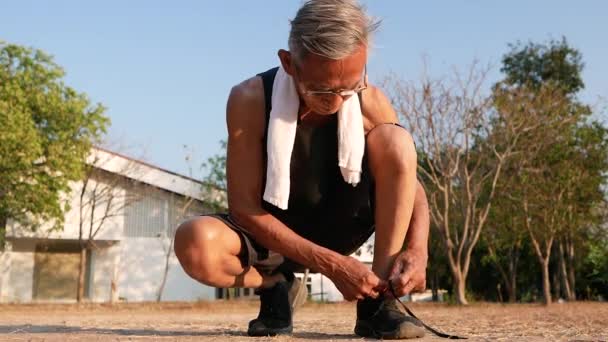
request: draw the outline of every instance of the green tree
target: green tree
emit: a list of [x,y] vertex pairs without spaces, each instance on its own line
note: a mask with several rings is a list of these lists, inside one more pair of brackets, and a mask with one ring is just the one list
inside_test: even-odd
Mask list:
[[220,153],[216,154],[203,163],[202,168],[207,171],[207,174],[203,179],[204,185],[204,193],[207,194],[207,199],[205,204],[215,211],[227,211],[227,190],[226,167],[226,152],[227,144],[225,140],[220,140]]
[[[527,123],[522,126],[525,131],[515,149],[519,152],[512,155],[505,168],[514,171],[499,180],[498,187],[507,190],[500,192],[498,200],[502,205],[493,209],[510,211],[504,214],[497,213],[494,217],[507,217],[511,214],[513,222],[522,223],[528,233],[528,237],[541,266],[544,299],[547,304],[551,303],[550,264],[553,249],[558,252],[556,264],[562,279],[564,293],[570,300],[575,298],[574,251],[576,243],[581,243],[577,236],[584,236],[584,230],[599,222],[593,210],[603,201],[601,188],[605,181],[603,176],[608,170],[606,166],[605,128],[590,119],[591,109],[577,100],[577,92],[584,87],[581,74],[583,67],[581,54],[564,40],[558,41],[552,40],[544,44],[528,43],[511,45],[511,51],[504,56],[502,70],[506,77],[494,86],[495,107],[504,114],[499,117],[510,116]],[[500,122],[495,122],[493,134],[499,135],[502,128]],[[513,210],[512,205],[518,206],[520,210]],[[502,239],[509,238],[509,232]]]
[[60,195],[69,192],[68,182],[80,179],[83,173],[84,161],[93,143],[105,132],[110,120],[103,115],[105,108],[100,104],[92,105],[86,95],[64,84],[63,79],[65,74],[62,68],[53,62],[52,57],[39,50],[0,42],[0,236],[4,235],[8,218],[34,229],[42,221],[53,222],[55,228],[61,228],[66,204]]
[[509,45],[510,51],[503,56],[501,70],[505,75],[504,83],[517,86],[527,86],[537,90],[541,87],[550,84],[558,86],[567,94],[575,94],[584,88],[584,84],[581,73],[584,66],[581,53],[577,50],[569,46],[565,37],[560,40],[552,40],[543,44],[530,42],[526,44],[519,42]]

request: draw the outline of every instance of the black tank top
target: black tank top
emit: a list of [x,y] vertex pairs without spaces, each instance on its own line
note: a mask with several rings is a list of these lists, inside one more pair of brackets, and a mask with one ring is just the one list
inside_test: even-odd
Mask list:
[[[261,199],[263,208],[301,236],[343,254],[351,253],[370,236],[374,229],[373,207],[374,203],[373,183],[370,174],[366,157],[364,154],[360,184],[354,187],[343,180],[338,163],[337,115],[333,114],[328,121],[321,124],[310,124],[298,121],[290,168],[290,192],[288,210],[282,210]],[[258,75],[263,79],[265,99],[266,131],[264,135],[264,166],[267,160],[266,149],[267,131],[271,108],[271,98],[274,79],[278,68],[274,68]],[[263,176],[267,175],[264,169]]]

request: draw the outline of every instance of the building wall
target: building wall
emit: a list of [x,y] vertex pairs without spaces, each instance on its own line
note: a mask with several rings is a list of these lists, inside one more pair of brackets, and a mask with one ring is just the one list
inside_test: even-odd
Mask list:
[[10,286],[10,275],[11,255],[10,251],[5,250],[4,252],[0,252],[0,302],[4,302],[8,301],[8,293]]
[[340,301],[344,300],[344,298],[335,285],[330,279],[326,277],[319,273],[314,274],[309,274],[311,289],[309,295],[312,301],[328,301],[333,302]]
[[[53,223],[49,222],[43,223],[34,231],[10,220],[8,220],[6,238],[31,238],[54,239],[78,239],[79,235],[80,217],[80,201],[79,194],[83,186],[83,182],[73,182],[70,184],[71,192],[69,195],[69,202],[70,210],[66,212],[65,217],[64,225],[62,230],[52,230]],[[122,228],[124,225],[124,215],[119,214],[105,219],[103,226],[95,237],[96,240],[118,240],[122,235]],[[106,180],[102,179],[91,179],[87,185],[87,189],[97,189],[98,192],[105,188],[111,187],[114,207],[120,207],[125,198],[126,193],[124,187],[110,183]],[[105,215],[103,209],[107,201],[104,201],[105,196],[94,196],[98,199],[97,208],[94,210],[93,227],[97,227],[97,223]],[[83,220],[84,233],[88,234],[90,223],[89,215],[86,211]],[[89,192],[88,199],[90,200],[92,196]]]
[[160,300],[184,301],[205,300],[215,299],[215,288],[201,284],[192,279],[184,273],[173,252],[170,238],[126,238],[121,243],[121,249],[118,283],[119,298],[126,301],[155,301],[163,276],[166,260],[166,251],[170,248],[170,266],[166,284]]
[[112,281],[115,279],[117,267],[116,267],[120,262],[121,248],[120,244],[115,244],[111,246],[93,251],[91,258],[91,266],[89,284],[89,300],[97,302],[108,302],[112,299],[111,294]]
[[1,275],[0,302],[28,302],[32,300],[34,263],[35,251],[35,244],[29,241],[18,243],[7,243],[5,251],[0,259],[4,261],[0,262],[3,271]]

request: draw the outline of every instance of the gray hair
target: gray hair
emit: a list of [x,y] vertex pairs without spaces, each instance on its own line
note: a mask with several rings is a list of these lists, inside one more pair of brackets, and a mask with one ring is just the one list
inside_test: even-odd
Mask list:
[[370,17],[365,13],[365,9],[355,0],[310,0],[305,2],[291,22],[291,28],[289,38],[289,48],[297,60],[304,57],[306,53],[311,53],[335,60],[344,58],[354,53],[362,44],[369,45],[371,34],[380,26],[380,21]]

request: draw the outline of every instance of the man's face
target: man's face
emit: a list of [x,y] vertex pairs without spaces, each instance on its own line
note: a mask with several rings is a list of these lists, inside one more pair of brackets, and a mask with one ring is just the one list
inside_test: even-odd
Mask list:
[[344,91],[358,90],[363,88],[366,83],[365,66],[367,59],[367,48],[363,45],[352,55],[340,60],[334,60],[312,54],[309,54],[301,60],[295,60],[291,57],[291,69],[287,71],[293,76],[302,101],[315,113],[325,115],[332,114],[338,111],[343,103],[349,96],[342,96],[337,93]]

